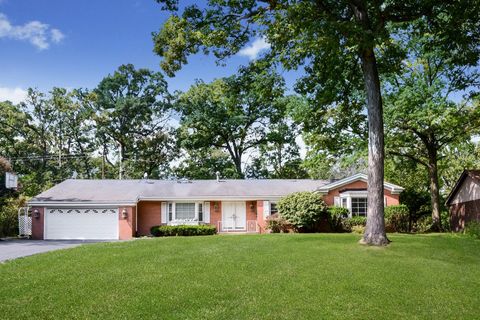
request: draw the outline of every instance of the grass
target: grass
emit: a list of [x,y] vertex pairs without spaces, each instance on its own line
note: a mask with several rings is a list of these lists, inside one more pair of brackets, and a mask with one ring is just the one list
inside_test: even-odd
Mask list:
[[358,236],[349,234],[297,234],[291,235],[214,236],[146,239],[126,242],[92,244],[14,260],[0,265],[0,318],[5,319],[25,318],[60,319],[122,319],[126,318],[187,319],[402,319],[477,319],[480,314],[480,241],[456,235],[390,235],[393,242],[388,248],[365,247],[357,244]]

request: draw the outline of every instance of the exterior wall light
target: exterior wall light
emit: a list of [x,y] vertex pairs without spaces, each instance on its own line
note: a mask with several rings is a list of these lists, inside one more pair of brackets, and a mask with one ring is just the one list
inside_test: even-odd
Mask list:
[[218,207],[218,202],[215,202],[214,205],[214,209],[217,213],[218,212],[219,206]]
[[250,210],[253,211],[254,211],[255,205],[254,207],[254,202],[252,202],[254,201],[250,202]]
[[40,217],[40,213],[38,209],[34,209],[33,213],[33,217],[36,219],[39,219]]
[[128,212],[126,208],[123,208],[122,213],[122,217],[123,219],[127,219],[128,217]]

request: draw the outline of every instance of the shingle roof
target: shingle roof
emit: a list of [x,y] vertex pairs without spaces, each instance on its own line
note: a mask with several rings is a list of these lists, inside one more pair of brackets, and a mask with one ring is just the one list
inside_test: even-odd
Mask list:
[[326,180],[295,180],[279,179],[263,180],[259,179],[253,180],[222,180],[218,182],[214,180],[195,180],[182,182],[170,180],[93,180],[69,179],[38,195],[29,201],[30,204],[42,202],[83,203],[135,203],[139,200],[146,199],[168,200],[179,199],[217,200],[228,199],[275,199],[294,192],[303,191],[314,191],[330,182]]

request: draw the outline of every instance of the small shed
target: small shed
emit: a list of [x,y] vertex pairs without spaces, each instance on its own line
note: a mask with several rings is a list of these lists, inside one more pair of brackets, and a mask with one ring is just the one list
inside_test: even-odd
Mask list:
[[451,221],[451,227],[453,231],[462,231],[467,223],[471,221],[480,221],[480,170],[464,170],[447,198],[446,204],[449,209]]

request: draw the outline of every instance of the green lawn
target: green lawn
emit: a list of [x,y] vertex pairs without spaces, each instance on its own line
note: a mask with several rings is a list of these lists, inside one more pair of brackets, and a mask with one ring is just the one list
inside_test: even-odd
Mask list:
[[369,319],[471,319],[480,317],[480,241],[454,235],[390,235],[393,242],[388,248],[365,247],[357,244],[358,236],[347,234],[286,234],[282,235],[223,236],[145,239],[126,242],[93,244],[29,257],[0,264],[0,318],[115,319],[127,318],[184,319],[321,319],[328,318]]

